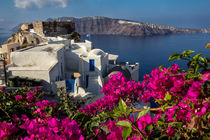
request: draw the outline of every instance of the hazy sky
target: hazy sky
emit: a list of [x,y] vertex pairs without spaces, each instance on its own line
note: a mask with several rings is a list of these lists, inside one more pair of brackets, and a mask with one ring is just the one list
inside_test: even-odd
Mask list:
[[203,28],[210,28],[210,0],[1,0],[0,9],[0,27],[12,27],[20,23],[26,22],[30,22],[38,20],[46,20],[47,18],[51,18],[65,16],[83,17],[88,16],[103,16],[115,18],[121,18],[139,21],[149,22],[154,23],[175,26],[180,27]]

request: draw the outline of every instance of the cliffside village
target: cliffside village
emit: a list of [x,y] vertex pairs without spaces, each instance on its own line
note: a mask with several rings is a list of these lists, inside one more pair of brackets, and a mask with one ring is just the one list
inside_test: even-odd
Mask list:
[[[32,24],[23,24],[20,30],[21,35],[16,34],[8,40],[6,44],[2,45],[0,49],[1,55],[6,56],[6,71],[7,77],[12,76],[26,77],[36,79],[41,79],[43,88],[44,89],[52,93],[57,93],[59,87],[65,87],[67,92],[77,95],[84,96],[91,94],[97,95],[101,93],[101,89],[103,85],[109,78],[109,76],[115,73],[122,72],[126,78],[138,81],[139,75],[139,63],[130,64],[129,62],[122,63],[118,61],[118,55],[110,54],[103,51],[92,46],[92,42],[87,40],[84,42],[77,42],[73,39],[65,39],[68,35],[75,31],[75,26],[73,22],[70,21],[54,22],[35,22]],[[33,45],[22,48],[25,42]],[[0,80],[1,86],[6,84],[4,80]],[[27,36],[23,35],[27,34]]]

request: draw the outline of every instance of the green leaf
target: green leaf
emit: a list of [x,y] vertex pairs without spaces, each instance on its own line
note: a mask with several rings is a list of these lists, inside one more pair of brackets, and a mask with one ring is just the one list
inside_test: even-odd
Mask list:
[[107,135],[109,132],[108,127],[106,126],[102,126],[101,128]]
[[183,125],[183,123],[181,122],[179,123],[177,123],[177,127],[179,130],[182,129]]
[[194,127],[192,130],[192,133],[196,133],[197,131],[196,127],[195,129]]
[[154,102],[161,104],[162,104],[163,100],[162,99],[158,99]]
[[169,105],[167,104],[165,104],[160,107],[162,111],[165,111],[165,107]]
[[207,58],[204,57],[203,60],[204,63],[207,64],[208,64],[208,62]]
[[180,59],[181,57],[181,55],[177,53],[172,54],[169,58],[168,61],[171,61],[175,59]]
[[187,55],[186,51],[183,51],[182,54],[184,57],[187,57]]
[[150,109],[146,109],[146,110],[141,111],[138,116],[137,119],[138,119],[146,115],[149,110]]
[[161,121],[158,121],[157,123],[158,125],[162,125],[165,124]]
[[130,135],[132,131],[133,130],[129,127],[130,128],[124,128],[122,131],[122,136],[124,140],[126,140]]
[[122,113],[126,113],[127,107],[126,103],[121,99],[120,98],[119,104],[119,108]]
[[199,57],[199,61],[204,62],[205,62],[204,58],[203,57]]
[[119,127],[126,127],[131,128],[131,126],[130,122],[123,120],[124,121],[119,121],[116,125]]
[[172,96],[167,92],[164,99],[166,101],[170,101]]
[[200,67],[200,65],[198,63],[195,68],[195,71],[194,72],[196,73]]
[[99,123],[94,121],[93,121],[90,126],[91,128],[95,127],[99,127]]
[[146,127],[146,131],[148,135],[153,128],[153,125],[151,124],[147,126]]
[[50,106],[49,109],[49,114],[52,114],[53,110],[53,107]]
[[189,55],[195,52],[196,51],[191,50],[187,50],[186,53],[188,55]]
[[200,57],[202,54],[203,53],[200,53],[196,55],[193,57],[193,60],[198,61]]
[[115,120],[115,121],[118,120],[118,119],[121,115],[121,113],[117,107],[116,107],[111,111],[110,111],[107,113],[108,115],[109,116]]

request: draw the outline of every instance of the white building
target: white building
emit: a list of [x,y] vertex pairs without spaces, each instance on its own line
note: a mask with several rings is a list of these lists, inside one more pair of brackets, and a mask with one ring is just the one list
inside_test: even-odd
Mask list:
[[56,85],[63,80],[65,81],[66,88],[68,92],[72,92],[76,94],[84,95],[88,92],[95,94],[101,94],[101,89],[104,83],[108,78],[111,73],[122,72],[128,78],[133,80],[138,81],[139,65],[138,63],[131,65],[127,62],[121,66],[118,62],[118,56],[116,55],[106,53],[100,49],[93,49],[92,42],[86,40],[85,42],[79,43],[75,43],[73,40],[71,41],[59,38],[48,38],[49,42],[45,44],[34,47],[25,48],[11,53],[11,64],[8,69],[11,75],[15,76],[28,77],[38,79],[43,79],[47,88],[55,92],[56,92]]
[[63,44],[45,44],[47,45],[42,45],[35,47],[30,47],[22,49],[16,51],[11,53],[11,63],[8,67],[8,72],[9,70],[10,75],[23,77],[27,77],[36,79],[40,79],[44,80],[44,84],[49,90],[51,87],[51,85],[53,85],[55,81],[64,79],[65,77],[65,62],[64,55],[65,49]]
[[76,43],[72,40],[70,50],[66,52],[66,60],[70,60],[71,61],[66,61],[66,67],[67,65],[66,72],[66,77],[70,78],[70,76],[68,76],[73,74],[71,73],[77,72],[81,74],[81,77],[79,78],[79,82],[78,84],[88,92],[95,93],[95,94],[100,93],[104,82],[103,78],[105,77],[108,71],[108,62],[109,64],[108,57],[108,53],[106,53],[99,49],[92,49],[92,44],[90,41],[86,41],[83,43]]

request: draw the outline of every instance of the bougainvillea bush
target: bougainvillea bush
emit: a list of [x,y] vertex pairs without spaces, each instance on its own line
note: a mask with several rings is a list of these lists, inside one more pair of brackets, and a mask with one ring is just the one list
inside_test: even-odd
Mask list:
[[[181,54],[174,53],[168,60],[179,59],[187,60],[188,70],[182,70],[176,63],[168,68],[161,67],[153,69],[149,75],[145,75],[144,79],[141,83],[128,80],[120,73],[111,76],[109,81],[103,87],[102,91],[104,97],[91,104],[84,106],[85,100],[75,100],[61,89],[58,94],[59,100],[55,102],[43,99],[43,92],[38,88],[33,89],[25,88],[14,91],[6,91],[2,88],[0,92],[0,139],[12,139],[35,140],[51,139],[60,140],[78,140],[82,139],[117,140],[126,139],[130,140],[149,139],[209,139],[210,137],[210,85],[210,73],[208,65],[208,59],[201,57],[201,54],[190,56],[194,51],[185,51]],[[155,103],[155,108],[153,108]]]

